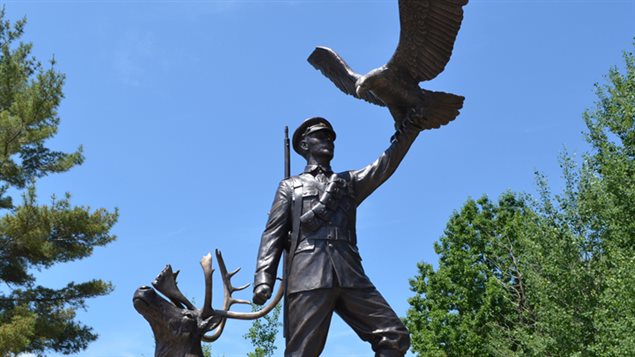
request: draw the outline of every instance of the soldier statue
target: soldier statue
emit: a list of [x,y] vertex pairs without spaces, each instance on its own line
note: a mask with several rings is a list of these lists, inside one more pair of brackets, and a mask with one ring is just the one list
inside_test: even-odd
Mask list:
[[270,298],[282,253],[286,250],[285,335],[286,343],[285,356],[306,357],[317,356],[323,351],[333,311],[337,313],[357,334],[361,339],[370,343],[376,356],[404,356],[410,345],[409,333],[399,318],[365,274],[357,246],[356,223],[356,209],[363,201],[393,174],[423,127],[422,120],[410,115],[401,124],[392,139],[389,148],[373,163],[358,170],[333,173],[330,164],[334,154],[335,131],[329,121],[320,117],[308,118],[295,131],[292,138],[293,149],[307,160],[307,164],[303,173],[285,179],[279,184],[259,248],[255,277],[253,302],[260,305]]

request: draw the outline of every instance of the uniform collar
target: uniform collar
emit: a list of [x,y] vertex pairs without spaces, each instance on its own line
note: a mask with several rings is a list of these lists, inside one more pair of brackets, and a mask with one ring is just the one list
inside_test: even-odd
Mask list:
[[328,175],[332,174],[332,171],[330,165],[324,165],[312,164],[306,166],[304,172],[316,175],[321,172],[328,176]]

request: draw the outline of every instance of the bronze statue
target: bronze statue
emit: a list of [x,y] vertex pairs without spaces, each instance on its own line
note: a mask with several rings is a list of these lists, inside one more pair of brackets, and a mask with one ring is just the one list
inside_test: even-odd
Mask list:
[[326,119],[318,117],[308,119],[297,128],[293,136],[293,149],[308,161],[304,173],[283,180],[279,185],[260,244],[254,284],[254,303],[263,304],[271,295],[279,262],[284,251],[295,252],[287,256],[286,267],[285,356],[318,356],[324,347],[332,313],[336,312],[364,340],[370,342],[377,356],[403,356],[409,347],[409,334],[399,318],[377,290],[364,272],[357,246],[356,223],[356,209],[371,193],[392,175],[422,128],[425,119],[411,115],[402,122],[389,147],[375,162],[361,169],[335,173],[331,170],[330,163],[334,153],[335,131]]
[[223,310],[216,310],[211,307],[211,254],[201,261],[205,274],[206,289],[204,305],[200,310],[194,307],[176,287],[176,275],[168,265],[153,283],[154,288],[168,298],[171,303],[159,296],[151,287],[138,288],[133,299],[135,308],[151,324],[156,342],[155,356],[202,356],[201,341],[212,342],[220,336],[228,318],[253,319],[266,315],[285,295],[285,356],[309,357],[318,356],[323,350],[333,312],[337,313],[365,341],[370,343],[377,356],[404,356],[410,344],[409,334],[402,322],[365,274],[357,247],[356,209],[367,197],[393,174],[421,130],[437,128],[455,119],[463,105],[464,98],[453,94],[425,90],[419,87],[418,82],[432,79],[442,72],[451,55],[454,42],[463,18],[463,7],[468,0],[399,0],[401,31],[398,48],[387,64],[362,76],[356,73],[333,51],[319,46],[308,59],[313,66],[320,70],[344,92],[378,105],[387,106],[395,122],[396,131],[387,150],[374,162],[360,169],[335,173],[329,167],[334,154],[335,130],[326,119],[319,117],[309,118],[295,130],[292,140],[294,150],[306,159],[307,164],[303,173],[290,177],[287,166],[284,179],[279,185],[259,247],[252,300],[260,306],[271,298],[279,262],[286,251],[283,281],[274,299],[262,310],[252,313],[229,311],[232,304],[248,302],[232,298],[233,292],[247,287],[233,288],[230,279],[237,272],[227,273],[222,257],[217,250],[225,291]]
[[[228,318],[248,320],[256,319],[265,315],[277,305],[283,295],[281,288],[270,304],[259,311],[250,313],[230,311],[231,306],[238,303],[249,304],[248,301],[233,298],[232,294],[249,286],[235,287],[231,284],[231,279],[239,270],[228,273],[221,253],[217,249],[216,254],[221,272],[224,288],[224,300],[222,310],[212,309],[212,261],[211,253],[202,258],[201,263],[205,278],[205,297],[202,309],[197,309],[181,292],[177,287],[176,278],[179,272],[174,273],[170,265],[165,268],[152,283],[153,287],[169,299],[169,301],[160,296],[154,289],[143,285],[135,291],[133,298],[134,308],[150,323],[155,339],[155,357],[203,357],[201,342],[212,342],[217,340],[222,333]],[[214,331],[209,335],[205,334]]]
[[363,75],[355,73],[337,53],[327,47],[317,47],[307,60],[332,81],[343,92],[377,105],[388,107],[395,121],[395,129],[411,110],[429,119],[424,124],[424,129],[438,128],[455,119],[463,105],[464,97],[442,92],[429,91],[419,87],[419,82],[433,79],[443,71],[451,56],[455,40],[463,18],[463,7],[469,0],[399,0],[400,23],[401,27],[399,43],[393,56],[386,64]]
[[279,263],[285,251],[285,356],[311,357],[319,355],[323,350],[333,312],[337,313],[363,340],[370,343],[376,356],[403,356],[410,346],[409,333],[398,317],[365,274],[357,246],[356,223],[356,209],[368,196],[392,175],[421,130],[437,128],[455,119],[463,105],[464,97],[421,89],[417,83],[435,78],[448,62],[463,16],[462,8],[468,0],[399,0],[401,35],[396,52],[387,64],[362,76],[356,73],[333,51],[319,46],[307,60],[336,84],[344,92],[378,105],[387,106],[395,122],[396,133],[391,137],[391,145],[375,162],[361,169],[334,173],[329,166],[334,154],[335,131],[326,119],[319,117],[309,118],[294,131],[293,149],[307,160],[307,165],[303,173],[283,180],[278,187],[259,248],[254,284],[253,303],[262,304],[271,296]]

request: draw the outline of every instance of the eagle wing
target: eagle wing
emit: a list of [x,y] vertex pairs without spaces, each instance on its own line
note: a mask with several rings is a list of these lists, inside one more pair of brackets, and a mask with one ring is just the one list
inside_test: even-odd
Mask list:
[[463,6],[467,4],[468,0],[399,0],[399,9],[401,29],[399,43],[395,52],[386,66],[409,73],[410,77],[418,82],[433,79],[443,71],[451,56],[455,40],[463,18]]
[[356,94],[356,82],[362,76],[353,71],[341,57],[334,51],[326,47],[316,47],[307,60],[314,67],[319,70],[336,85],[339,89],[345,93],[364,100],[373,104],[381,106],[385,106],[383,102],[369,91],[361,97]]

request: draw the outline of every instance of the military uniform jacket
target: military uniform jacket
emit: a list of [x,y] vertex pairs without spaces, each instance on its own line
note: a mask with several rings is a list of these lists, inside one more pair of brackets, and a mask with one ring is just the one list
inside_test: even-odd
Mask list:
[[[396,169],[420,131],[406,123],[393,138],[390,146],[376,161],[362,169],[337,173],[346,182],[344,193],[329,221],[312,231],[306,233],[301,227],[298,237],[298,241],[288,276],[287,294],[303,291],[338,286],[349,288],[364,288],[373,286],[364,272],[357,246],[356,225],[356,209],[373,191],[389,178]],[[273,288],[278,267],[283,250],[289,250],[294,206],[294,197],[301,191],[302,211],[297,216],[308,210],[316,203],[326,186],[326,182],[320,182],[316,177],[322,168],[326,172],[326,178],[330,175],[329,168],[307,166],[304,173],[284,180],[279,184],[260,245],[253,288],[265,283]]]

